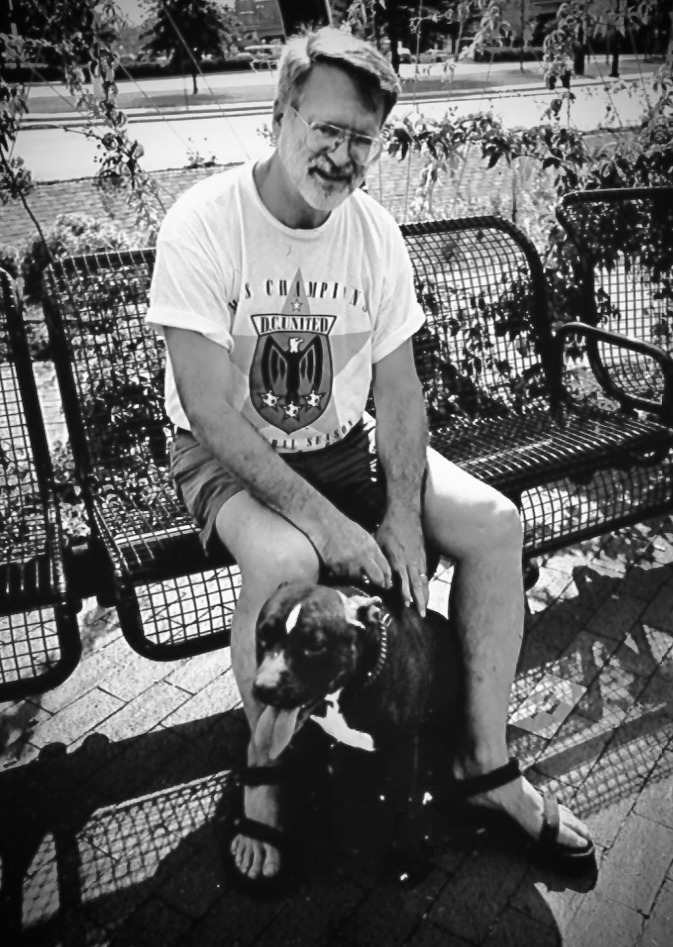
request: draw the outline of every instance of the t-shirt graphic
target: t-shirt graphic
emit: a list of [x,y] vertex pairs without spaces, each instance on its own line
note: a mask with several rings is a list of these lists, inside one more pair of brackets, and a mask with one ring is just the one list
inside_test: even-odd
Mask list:
[[[398,224],[384,208],[359,188],[331,214],[319,228],[288,228],[271,214],[259,196],[255,180],[255,164],[251,162],[208,177],[184,192],[166,214],[159,233],[147,321],[163,336],[168,326],[197,333],[225,349],[229,361],[221,390],[226,402],[280,453],[319,451],[343,439],[365,414],[376,364],[407,342],[423,323],[424,313],[416,298],[412,266]],[[192,427],[179,398],[169,351],[165,380],[167,413],[175,427]]]
[[334,372],[329,335],[336,320],[335,316],[312,311],[307,297],[301,272],[299,269],[291,284],[292,289],[280,314],[267,313],[250,316],[258,336],[250,371],[250,395],[253,406],[264,421],[289,434],[312,424],[323,415],[331,398]]

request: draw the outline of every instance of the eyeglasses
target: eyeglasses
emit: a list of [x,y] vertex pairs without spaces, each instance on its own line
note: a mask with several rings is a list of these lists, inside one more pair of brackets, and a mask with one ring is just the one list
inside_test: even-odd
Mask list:
[[306,128],[306,144],[313,152],[334,152],[345,140],[349,141],[349,154],[353,161],[362,166],[373,163],[380,154],[383,148],[383,140],[352,132],[331,124],[323,122],[307,122],[303,117],[294,107],[290,106],[295,115],[302,121]]

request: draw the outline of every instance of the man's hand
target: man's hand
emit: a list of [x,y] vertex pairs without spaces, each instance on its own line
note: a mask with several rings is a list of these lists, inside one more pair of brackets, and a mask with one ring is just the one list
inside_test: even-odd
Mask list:
[[325,566],[333,575],[345,577],[356,583],[365,579],[380,587],[389,588],[392,581],[391,567],[377,541],[363,528],[334,509],[334,515],[330,515],[322,525],[317,537],[314,533],[311,537]]
[[401,509],[388,511],[376,535],[378,543],[385,554],[393,570],[400,578],[403,599],[406,605],[411,605],[413,599],[421,616],[425,616],[429,598],[425,547],[420,517],[418,514]]

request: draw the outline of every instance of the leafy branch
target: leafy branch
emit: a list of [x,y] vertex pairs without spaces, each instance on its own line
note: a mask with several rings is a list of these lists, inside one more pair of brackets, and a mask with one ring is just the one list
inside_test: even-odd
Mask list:
[[[156,229],[163,208],[155,182],[141,166],[143,146],[129,135],[127,115],[117,106],[118,88],[114,77],[120,58],[113,45],[117,25],[124,21],[121,11],[112,0],[52,0],[48,3],[30,0],[18,25],[18,33],[0,33],[0,183],[3,189],[2,199],[18,197],[25,201],[32,185],[30,175],[12,152],[23,118],[29,112],[26,84],[6,81],[12,66],[44,60],[60,62],[67,90],[74,97],[77,110],[84,116],[86,138],[95,140],[102,154],[98,160],[97,183],[104,190],[112,187],[126,190],[128,204],[135,209],[137,228]],[[88,89],[88,80],[97,84],[100,90],[94,93]]]

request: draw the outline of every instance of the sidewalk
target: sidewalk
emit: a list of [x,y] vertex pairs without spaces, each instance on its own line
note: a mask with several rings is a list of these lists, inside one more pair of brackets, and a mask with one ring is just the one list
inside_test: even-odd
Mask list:
[[[288,947],[394,947],[502,947],[663,947],[673,942],[673,733],[671,609],[673,605],[673,525],[668,519],[554,554],[543,565],[539,582],[529,594],[530,612],[511,713],[510,745],[538,785],[553,792],[589,822],[602,864],[596,888],[590,891],[535,868],[517,854],[494,847],[482,836],[436,828],[433,870],[420,887],[404,893],[382,876],[381,843],[386,824],[367,754],[344,761],[326,815],[304,809],[306,880],[294,898],[257,902],[229,887],[221,867],[217,820],[233,802],[226,775],[244,754],[245,730],[227,651],[163,665],[136,657],[121,636],[114,613],[87,601],[80,617],[86,655],[69,681],[41,698],[1,707],[0,844],[5,922],[21,924],[22,936],[4,942],[55,947]],[[448,572],[433,580],[433,604],[441,606],[446,597]]]
[[[199,93],[193,95],[191,77],[174,77],[158,80],[120,81],[116,104],[136,119],[153,113],[157,109],[199,112],[217,105],[246,108],[254,107],[255,103],[270,103],[273,99],[276,76],[275,70],[259,73],[240,72],[235,74],[234,86],[232,74],[206,74],[198,78]],[[461,60],[456,65],[454,78],[447,69],[453,63],[419,64],[417,75],[407,66],[402,77],[402,102],[417,96],[433,96],[450,90],[453,97],[489,92],[514,93],[545,87],[540,63],[533,61],[524,62],[522,71],[518,62],[479,63]],[[30,87],[28,122],[45,119],[56,120],[71,115],[75,108],[75,98],[67,94],[65,87],[38,84]],[[587,62],[585,75],[572,78],[573,87],[618,81],[608,79],[609,67],[602,56]],[[628,80],[655,73],[662,64],[658,61],[646,63],[633,55],[620,58],[620,77]]]

